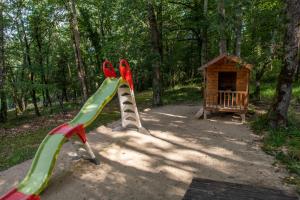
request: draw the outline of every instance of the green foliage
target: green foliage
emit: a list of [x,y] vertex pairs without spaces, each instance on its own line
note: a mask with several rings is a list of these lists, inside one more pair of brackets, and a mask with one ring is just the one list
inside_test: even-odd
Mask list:
[[[46,92],[50,92],[50,99],[55,102],[60,101],[62,97],[72,99],[79,99],[81,95],[73,46],[73,37],[70,27],[70,15],[66,5],[67,1],[7,1],[6,16],[7,39],[5,48],[6,58],[9,67],[6,88],[10,108],[19,107],[19,102],[31,103],[31,90],[36,90],[38,101],[46,101]],[[122,0],[112,1],[78,0],[76,4],[79,25],[81,54],[87,77],[87,83],[90,94],[94,92],[104,78],[101,69],[101,64],[104,59],[111,60],[117,69],[117,61],[121,58],[128,59],[133,70],[135,86],[138,91],[146,90],[152,88],[152,65],[158,57],[151,52],[151,44],[147,10],[147,1],[138,1]],[[158,28],[161,34],[163,50],[163,64],[161,68],[164,89],[178,85],[200,84],[203,79],[198,69],[203,61],[203,51],[207,52],[206,61],[218,55],[219,49],[220,28],[217,0],[208,1],[207,14],[204,10],[204,1],[184,1],[154,1],[158,24]],[[259,71],[265,71],[265,81],[275,82],[282,62],[282,44],[284,19],[282,10],[284,6],[281,0],[267,0],[263,1],[255,0],[247,0],[243,1],[234,0],[225,2],[226,14],[225,18],[226,28],[225,33],[228,44],[228,53],[235,54],[237,31],[241,22],[242,26],[242,57],[254,65],[252,80]],[[262,84],[262,96],[271,99],[273,89],[265,90],[266,85]],[[203,49],[203,38],[207,40],[207,48]],[[207,31],[207,38],[205,38],[205,31]],[[29,78],[34,75],[33,81]]]
[[255,119],[255,120],[251,122],[251,125],[252,129],[256,131],[256,133],[263,134],[265,130],[266,132],[268,129],[268,116],[266,115],[260,115],[260,116]]
[[270,129],[266,115],[262,115],[257,118],[252,122],[251,127],[255,132],[260,134],[264,134],[263,145],[263,150],[267,153],[274,156],[279,161],[287,166],[287,168],[290,172],[295,174],[293,180],[289,179],[287,181],[294,184],[298,185],[300,190],[300,128],[299,123],[300,119],[291,117],[291,122],[289,123],[289,127],[285,128],[275,129]]
[[[270,75],[263,80],[263,84],[261,86],[261,100],[263,101],[272,102],[274,98],[277,84],[276,81],[275,77],[274,79],[274,74],[271,73]],[[293,85],[292,97],[292,101],[299,102],[300,102],[300,83],[296,83],[296,81]],[[255,88],[254,84],[251,84],[250,90],[250,94],[252,94],[253,93]]]

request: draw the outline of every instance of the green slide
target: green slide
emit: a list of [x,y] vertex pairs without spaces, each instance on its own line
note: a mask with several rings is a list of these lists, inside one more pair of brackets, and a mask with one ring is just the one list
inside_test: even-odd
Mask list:
[[119,86],[122,82],[122,78],[116,79],[118,78],[106,78],[102,84],[99,88],[87,101],[83,106],[80,111],[74,119],[69,122],[70,125],[74,126],[79,124],[83,124],[85,128],[86,127],[89,126],[97,117],[100,113],[104,107],[113,97],[116,93]]
[[19,185],[4,196],[0,198],[0,200],[7,200],[20,199],[20,196],[25,197],[21,199],[30,199],[34,200],[39,199],[39,193],[45,189],[49,180],[55,164],[59,152],[62,146],[65,142],[71,135],[70,133],[79,132],[76,127],[82,126],[83,132],[85,127],[89,126],[97,117],[100,113],[104,107],[113,97],[117,92],[119,85],[124,82],[122,78],[106,78],[102,84],[96,92],[88,99],[74,119],[67,123],[55,129],[47,135],[39,147],[37,152],[34,158],[30,169],[25,178]]
[[[121,111],[122,127],[128,127],[129,124],[137,127],[139,132],[150,134],[148,130],[143,127],[141,123],[134,96],[133,83],[132,76],[129,64],[126,60],[121,59],[119,69],[121,77],[118,79],[111,63],[107,59],[103,64],[103,71],[106,78],[98,89],[85,103],[77,115],[69,122],[59,126],[50,131],[40,145],[34,158],[30,169],[23,181],[19,185],[0,197],[0,200],[40,200],[39,194],[45,189],[48,183],[57,159],[59,153],[63,144],[71,137],[75,134],[80,138],[90,156],[92,161],[98,164],[97,160],[87,140],[85,130],[99,115],[105,106],[114,96],[118,91],[119,86],[120,88],[119,92],[120,98],[120,107]],[[132,104],[129,107],[128,104]]]

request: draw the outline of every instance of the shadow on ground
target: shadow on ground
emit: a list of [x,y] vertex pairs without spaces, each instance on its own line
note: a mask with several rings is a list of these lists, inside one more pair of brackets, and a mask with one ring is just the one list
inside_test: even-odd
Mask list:
[[[91,132],[88,138],[94,150],[100,159],[102,165],[96,166],[84,160],[72,161],[70,156],[73,150],[69,143],[65,146],[58,162],[56,171],[48,187],[42,195],[42,199],[100,199],[104,200],[109,199],[173,199],[181,199],[191,182],[193,177],[197,177],[228,182],[249,184],[286,190],[288,193],[294,190],[283,184],[281,180],[286,176],[286,172],[282,169],[275,168],[272,164],[274,159],[262,152],[257,142],[258,138],[251,132],[247,126],[239,123],[230,116],[213,116],[208,120],[197,120],[192,117],[200,107],[181,105],[179,106],[167,106],[142,112],[143,124],[151,131],[151,135],[144,135],[132,130],[120,132],[112,132],[112,128],[119,125],[118,121],[109,127],[102,126]],[[0,187],[9,185],[22,178],[22,173],[12,179],[8,178],[14,169],[10,169],[0,174]],[[16,168],[25,171],[27,166],[16,166]]]

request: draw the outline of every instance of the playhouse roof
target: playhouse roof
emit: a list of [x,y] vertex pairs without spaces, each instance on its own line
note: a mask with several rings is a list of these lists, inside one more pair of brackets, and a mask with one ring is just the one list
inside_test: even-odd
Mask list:
[[235,63],[250,70],[252,69],[252,65],[250,64],[245,63],[242,59],[236,56],[231,56],[224,54],[221,55],[213,59],[206,64],[200,67],[199,70],[204,70],[206,68],[216,64],[219,65],[225,64],[228,63]]

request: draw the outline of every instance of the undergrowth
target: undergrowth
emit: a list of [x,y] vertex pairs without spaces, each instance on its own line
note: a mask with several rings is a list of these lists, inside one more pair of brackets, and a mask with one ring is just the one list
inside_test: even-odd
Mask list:
[[292,173],[292,176],[285,178],[286,182],[297,185],[298,191],[300,193],[300,126],[299,124],[300,120],[292,116],[290,118],[289,126],[285,128],[272,129],[269,125],[267,115],[261,115],[254,120],[251,124],[252,129],[258,134],[263,135],[263,145],[262,149],[267,153],[275,157],[280,163],[285,165],[289,172]]

